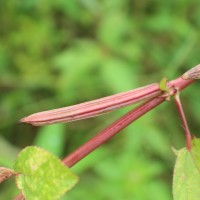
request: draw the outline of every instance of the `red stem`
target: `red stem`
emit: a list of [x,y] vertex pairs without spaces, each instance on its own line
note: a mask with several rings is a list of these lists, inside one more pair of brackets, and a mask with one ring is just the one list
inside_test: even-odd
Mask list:
[[95,136],[87,142],[63,159],[63,163],[69,167],[71,167],[74,165],[83,158],[85,157],[91,152],[111,138],[118,133],[124,128],[137,119],[146,113],[150,110],[157,106],[164,101],[165,101],[165,98],[161,97],[163,98],[155,98],[139,106],[132,110],[116,121],[100,132]]
[[192,139],[190,131],[188,125],[184,112],[181,101],[178,93],[176,96],[175,94],[175,98],[174,98],[177,109],[182,123],[183,129],[184,127],[186,142],[186,146],[189,151],[190,151],[192,146],[191,142],[192,144]]

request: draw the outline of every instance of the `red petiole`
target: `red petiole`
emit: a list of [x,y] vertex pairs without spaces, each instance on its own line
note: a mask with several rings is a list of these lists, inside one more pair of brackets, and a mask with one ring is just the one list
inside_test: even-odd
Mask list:
[[181,120],[184,131],[185,132],[186,144],[187,149],[190,151],[192,147],[192,138],[187,122],[183,109],[181,101],[179,95],[179,94],[178,92],[175,96],[175,98],[174,98],[177,109]]

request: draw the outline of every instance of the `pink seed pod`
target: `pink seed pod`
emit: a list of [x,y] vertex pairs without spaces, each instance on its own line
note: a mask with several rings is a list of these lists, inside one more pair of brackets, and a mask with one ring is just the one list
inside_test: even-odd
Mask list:
[[139,102],[147,100],[153,98],[162,94],[163,92],[159,87],[159,83],[155,83],[149,85],[128,91],[106,97],[91,101],[71,106],[55,109],[41,112],[30,115],[20,120],[20,122],[29,123],[36,126],[40,126],[50,124],[67,122],[79,120],[96,116],[109,112],[116,109],[120,108]]

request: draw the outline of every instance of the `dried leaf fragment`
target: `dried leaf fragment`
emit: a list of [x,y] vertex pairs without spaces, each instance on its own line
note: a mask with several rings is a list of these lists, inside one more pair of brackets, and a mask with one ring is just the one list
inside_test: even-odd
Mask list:
[[6,180],[15,175],[17,174],[12,170],[7,168],[1,167],[0,168],[0,183],[1,183]]

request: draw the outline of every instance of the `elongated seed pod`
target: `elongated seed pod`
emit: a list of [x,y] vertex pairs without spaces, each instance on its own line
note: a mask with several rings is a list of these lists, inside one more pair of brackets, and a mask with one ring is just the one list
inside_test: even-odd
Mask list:
[[56,109],[41,112],[33,114],[24,118],[20,120],[22,122],[29,123],[33,125],[39,126],[43,125],[56,123],[67,122],[83,119],[100,115],[113,110],[133,104],[139,102],[147,100],[155,97],[161,95],[163,91],[161,90],[160,89],[158,83],[153,83],[155,84],[152,84],[135,89],[110,96],[95,100],[75,105]]
[[[99,99],[71,106],[50,110],[37,113],[33,114],[21,119],[20,122],[29,123],[33,125],[40,126],[44,125],[57,123],[74,121],[92,117],[100,115],[122,107],[123,107],[139,102],[148,100],[159,96],[164,93],[167,93],[166,100],[168,100],[171,95],[169,89],[169,83],[166,78],[165,78],[160,81],[160,83],[156,83],[145,86],[128,91],[106,97]],[[195,81],[195,79],[200,79],[200,64],[183,74],[178,80],[171,81],[172,86],[179,81],[183,81],[183,79],[187,80],[184,85],[183,83],[181,87],[182,90],[185,87],[191,82]]]
[[196,66],[191,69],[182,75],[182,78],[185,79],[200,79],[200,64]]

